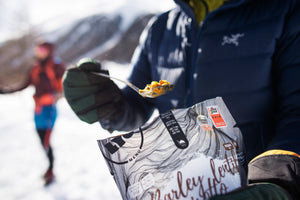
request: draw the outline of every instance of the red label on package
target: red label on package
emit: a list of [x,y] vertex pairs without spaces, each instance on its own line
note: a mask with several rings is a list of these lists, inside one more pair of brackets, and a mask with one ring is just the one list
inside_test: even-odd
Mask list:
[[226,127],[227,126],[219,110],[218,106],[210,106],[208,107],[207,107],[209,115],[211,118],[216,128]]

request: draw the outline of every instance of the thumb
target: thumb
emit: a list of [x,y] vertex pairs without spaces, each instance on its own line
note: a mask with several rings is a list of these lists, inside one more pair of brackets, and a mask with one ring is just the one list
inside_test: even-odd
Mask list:
[[84,58],[80,60],[79,60],[77,64],[76,63],[76,67],[84,71],[92,71],[99,72],[103,70],[101,70],[101,66],[100,62],[91,58]]

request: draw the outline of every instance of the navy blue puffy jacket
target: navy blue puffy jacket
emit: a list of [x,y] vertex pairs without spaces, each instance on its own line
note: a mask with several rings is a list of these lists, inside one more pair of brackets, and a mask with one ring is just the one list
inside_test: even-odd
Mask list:
[[175,0],[177,7],[152,19],[141,37],[140,44],[136,50],[133,59],[134,66],[130,81],[141,88],[152,81],[164,79],[174,83],[175,89],[168,94],[155,99],[143,99],[126,87],[124,92],[129,104],[123,118],[115,122],[109,122],[112,128],[118,130],[131,130],[143,124],[157,107],[161,113],[174,108],[184,108],[210,98],[221,96],[235,119],[243,134],[245,142],[248,161],[268,149],[282,149],[300,153],[300,13],[300,2],[296,0],[245,0],[231,1],[218,9],[208,14],[199,28],[192,10],[183,0]]

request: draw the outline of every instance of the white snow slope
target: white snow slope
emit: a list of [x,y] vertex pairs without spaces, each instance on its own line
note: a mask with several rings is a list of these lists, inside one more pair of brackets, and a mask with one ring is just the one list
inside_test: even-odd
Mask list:
[[[34,127],[33,117],[34,103],[32,97],[34,89],[30,87],[23,91],[12,94],[4,95],[0,95],[0,199],[11,200],[112,200],[121,200],[122,198],[112,177],[109,172],[104,159],[95,140],[110,136],[98,123],[91,125],[85,123],[79,120],[72,111],[63,97],[58,103],[58,117],[50,140],[54,150],[55,162],[54,170],[56,175],[56,182],[45,188],[42,181],[41,177],[47,167],[47,160]],[[38,25],[44,21],[58,18],[61,20],[53,20],[57,23],[63,23],[67,17],[61,17],[68,15],[70,18],[83,17],[100,11],[94,8],[101,7],[102,11],[118,13],[122,12],[123,16],[127,16],[127,22],[128,24],[135,12],[141,12],[147,9],[161,11],[166,10],[174,5],[172,0],[89,0],[82,1],[76,0],[67,0],[63,1],[55,0],[25,0],[19,5],[17,0],[6,1],[0,0],[0,10],[6,9],[7,12],[0,12],[0,32],[12,35],[13,34],[1,30],[6,30],[9,20],[4,13],[8,13],[15,6],[26,4],[26,8],[30,11],[29,16],[30,22],[34,25]],[[128,66],[114,63],[106,63],[106,66],[111,70],[111,74],[125,79],[129,73]],[[49,27],[43,27],[49,30],[54,29],[49,22]],[[0,39],[7,38],[6,35],[0,35]],[[56,23],[55,28],[60,26]],[[76,16],[74,13],[81,14]]]
[[[54,169],[56,176],[56,181],[48,187],[44,187],[41,177],[48,165],[47,160],[35,130],[33,118],[34,103],[32,96],[35,88],[29,87],[23,91],[12,94],[0,95],[0,199],[11,200],[113,200],[120,200],[122,199],[113,178],[110,174],[108,168],[97,144],[97,139],[101,139],[112,135],[107,132],[97,123],[90,125],[79,120],[76,115],[72,111],[64,98],[60,99],[58,103],[58,117],[52,134],[51,141],[55,158],[55,164]],[[112,75],[121,78],[126,78],[129,73],[129,66],[112,63],[105,63],[109,67]],[[115,132],[113,135],[120,134],[120,132]],[[121,83],[119,87],[123,87]]]
[[[47,168],[47,160],[35,130],[33,119],[34,102],[32,96],[35,88],[29,87],[23,91],[12,94],[0,95],[0,195],[0,199],[11,200],[94,200],[122,199],[97,145],[97,140],[111,135],[108,132],[102,129],[98,123],[91,125],[80,121],[70,108],[65,99],[63,97],[58,103],[58,117],[51,138],[51,143],[53,147],[55,159],[55,165],[54,169],[56,176],[56,181],[48,187],[44,188],[41,176]],[[128,66],[107,63],[115,76],[128,74]]]

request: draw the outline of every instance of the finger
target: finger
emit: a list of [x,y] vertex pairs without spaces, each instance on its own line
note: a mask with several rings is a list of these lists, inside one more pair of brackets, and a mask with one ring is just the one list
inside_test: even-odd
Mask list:
[[82,115],[92,110],[94,110],[100,107],[102,107],[103,110],[106,105],[113,104],[121,99],[120,98],[120,92],[116,86],[110,84],[105,86],[108,86],[102,90],[97,92],[96,94],[94,93],[89,95],[83,96],[76,98],[76,94],[74,97],[71,101],[71,106],[74,111],[79,115]]
[[73,100],[69,103],[71,107],[76,114],[80,115],[84,114],[93,109],[97,108],[94,95],[90,95],[77,99]]
[[87,86],[97,84],[101,84],[110,80],[104,77],[98,76],[88,72],[85,72],[76,68],[72,68],[72,69],[66,71],[63,77],[63,83],[64,87],[67,86],[74,86],[72,87],[81,86]]
[[68,101],[69,100],[71,102],[75,101],[86,96],[95,94],[96,93],[100,91],[105,87],[100,87],[96,85],[92,85],[94,86],[86,86],[76,87],[68,86],[64,86],[64,94]]
[[76,63],[76,67],[84,71],[89,71],[100,72],[102,67],[101,66],[100,62],[94,59],[90,58],[84,58],[80,60],[79,60],[77,64]]
[[98,116],[97,109],[93,109],[95,110],[90,110],[90,111],[80,115],[78,113],[77,115],[81,120],[90,124],[94,123],[94,122],[98,121]]
[[121,92],[117,86],[113,83],[109,84],[105,84],[103,90],[99,91],[95,96],[95,99],[98,105],[101,106],[101,105],[108,104],[110,102],[116,102],[120,101],[122,95]]

